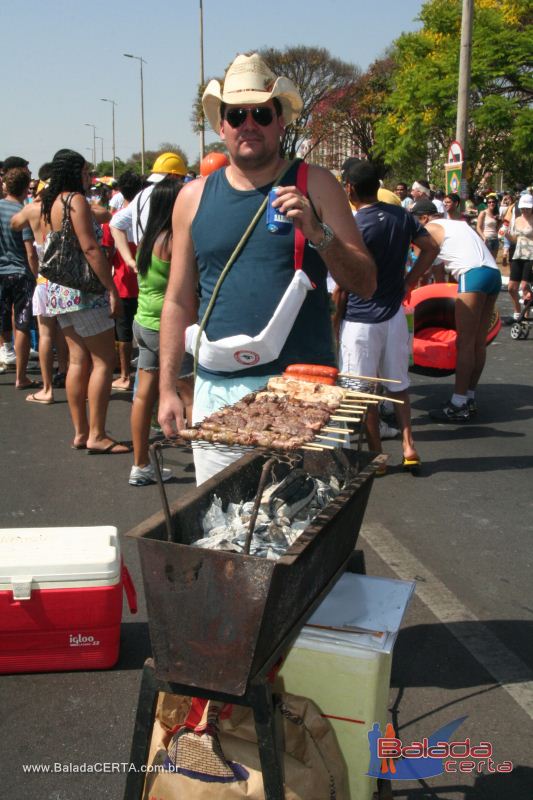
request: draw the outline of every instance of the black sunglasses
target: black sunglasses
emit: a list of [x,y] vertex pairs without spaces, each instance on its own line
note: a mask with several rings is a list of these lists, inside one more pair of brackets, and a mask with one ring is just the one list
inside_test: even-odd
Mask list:
[[268,107],[244,108],[241,107],[237,108],[230,108],[225,111],[225,119],[233,129],[240,127],[246,120],[248,113],[250,113],[254,122],[263,127],[267,127],[272,123],[274,116],[272,109]]

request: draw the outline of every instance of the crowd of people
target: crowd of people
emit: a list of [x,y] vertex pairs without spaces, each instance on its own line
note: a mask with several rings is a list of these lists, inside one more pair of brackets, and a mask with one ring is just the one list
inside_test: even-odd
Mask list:
[[[476,412],[476,388],[484,366],[487,330],[502,281],[496,258],[501,247],[503,265],[510,265],[509,292],[517,316],[520,312],[519,293],[529,293],[533,260],[533,197],[531,193],[476,196],[462,208],[459,196],[433,191],[425,179],[385,189],[372,163],[349,157],[338,181],[329,170],[280,157],[279,145],[285,126],[297,119],[303,105],[298,89],[289,79],[274,75],[258,54],[237,56],[222,82],[210,81],[203,95],[204,113],[227,148],[229,159],[219,156],[196,180],[177,153],[159,155],[147,180],[127,171],[116,181],[92,179],[85,158],[70,149],[59,150],[33,181],[25,158],[7,157],[1,165],[0,234],[0,370],[16,367],[15,389],[28,391],[28,403],[51,405],[56,387],[65,385],[73,431],[71,447],[93,454],[129,454],[132,448],[106,434],[106,411],[112,391],[132,392],[131,429],[134,455],[128,482],[136,487],[156,481],[147,453],[157,403],[161,428],[166,437],[258,388],[293,362],[341,367],[344,372],[397,379],[391,391],[402,441],[404,469],[419,469],[421,460],[413,439],[408,393],[409,335],[403,305],[406,295],[423,280],[456,281],[457,365],[453,395],[431,415],[443,422],[464,423]],[[102,287],[95,294],[45,279],[38,269],[47,261],[52,234],[62,233],[67,219],[77,247]],[[204,447],[193,449],[198,484],[206,480],[236,457],[231,452]],[[290,235],[274,235],[260,219],[271,187],[276,187],[273,211],[289,222]],[[36,384],[27,373],[34,320],[38,326],[42,383]],[[382,451],[380,420],[375,409],[368,413],[366,426],[369,448]],[[331,315],[331,299],[336,303],[337,341]],[[132,375],[134,344],[139,350]]]

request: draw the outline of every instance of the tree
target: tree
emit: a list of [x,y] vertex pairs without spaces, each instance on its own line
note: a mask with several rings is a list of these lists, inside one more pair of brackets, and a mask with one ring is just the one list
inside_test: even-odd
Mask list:
[[[447,147],[455,135],[461,16],[461,0],[430,0],[424,4],[420,16],[423,26],[420,31],[402,35],[394,44],[391,54],[395,64],[381,119],[375,124],[376,149],[387,164],[404,169],[404,178],[413,179],[425,173],[419,170],[429,160],[433,166],[433,178],[442,186]],[[533,88],[530,75],[531,59],[530,53],[532,12],[528,0],[476,0],[474,12],[469,131],[469,157],[472,185],[476,186],[487,172],[502,169],[508,175],[531,168],[531,103]]]
[[[294,158],[301,143],[309,137],[309,124],[314,108],[326,97],[337,90],[350,85],[360,74],[360,68],[332,57],[325,48],[300,46],[288,47],[283,51],[271,48],[258,51],[274,74],[291,79],[299,89],[303,102],[303,107],[299,119],[287,127],[281,143],[281,152],[284,157]],[[202,112],[201,98],[209,79],[204,86],[199,86],[191,117],[194,132],[199,132]],[[222,85],[223,78],[217,78]],[[313,141],[313,147],[320,143]]]
[[[158,150],[145,150],[144,156],[145,168],[149,173],[153,164],[159,155],[166,152],[173,152],[181,157],[186,167],[188,163],[188,158],[184,151],[179,145],[172,143],[165,142],[160,144]],[[126,163],[126,168],[131,169],[141,175],[141,151],[131,154]]]
[[[112,176],[113,172],[113,162],[110,160],[104,161],[98,163],[96,167],[96,171],[99,176]],[[128,165],[119,158],[115,158],[115,173],[117,178],[125,171],[129,168]]]
[[[295,157],[302,142],[310,139],[310,122],[315,110],[326,97],[350,86],[361,75],[358,67],[331,56],[327,49],[300,45],[286,48],[283,52],[272,48],[261,50],[260,54],[275,74],[284,76],[292,80],[299,90],[303,101],[302,111],[298,119],[291,125],[287,126],[281,145],[282,154],[290,159]],[[324,125],[322,129],[321,138],[313,138],[310,149],[316,147],[329,131],[328,122],[332,108],[325,108],[322,113]]]
[[309,128],[313,142],[319,142],[328,137],[333,129],[339,137],[343,148],[341,163],[347,156],[359,154],[375,164],[381,178],[388,172],[383,159],[375,150],[375,125],[380,116],[389,86],[394,63],[390,56],[376,61],[350,85],[337,90],[326,97],[314,108]]

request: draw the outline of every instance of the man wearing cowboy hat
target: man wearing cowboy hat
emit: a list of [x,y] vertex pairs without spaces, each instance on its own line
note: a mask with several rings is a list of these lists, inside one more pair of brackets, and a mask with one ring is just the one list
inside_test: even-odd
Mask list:
[[[223,87],[213,79],[203,94],[203,108],[212,128],[219,133],[231,157],[229,166],[183,187],[177,199],[173,215],[173,250],[170,277],[161,320],[160,360],[160,422],[167,437],[183,426],[183,408],[174,388],[187,334],[188,350],[199,352],[193,418],[194,423],[221,407],[264,385],[270,375],[279,374],[291,362],[335,365],[326,281],[328,269],[339,286],[368,298],[376,288],[376,267],[353,221],[343,189],[329,171],[312,165],[307,170],[305,188],[300,173],[308,168],[282,160],[279,149],[285,126],[297,120],[303,104],[296,86],[287,78],[275,76],[257,53],[238,56],[227,70]],[[289,235],[274,235],[266,228],[264,212],[235,258],[235,249],[272,186],[279,186],[273,206],[293,223]],[[194,452],[198,484],[230,462],[212,460],[203,448]],[[198,282],[200,286],[200,327],[192,325]],[[300,240],[303,260],[299,270],[297,251]],[[247,343],[239,349],[230,350],[235,341]]]

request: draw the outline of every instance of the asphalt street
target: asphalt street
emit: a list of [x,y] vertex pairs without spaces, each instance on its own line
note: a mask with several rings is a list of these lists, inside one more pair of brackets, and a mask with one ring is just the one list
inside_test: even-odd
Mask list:
[[[494,764],[511,761],[514,771],[505,774],[489,771],[449,774],[418,782],[393,782],[389,796],[403,800],[530,800],[533,796],[533,596],[531,535],[533,511],[532,392],[533,339],[513,341],[504,327],[488,352],[487,366],[478,393],[478,415],[464,426],[437,424],[427,413],[449,397],[452,378],[413,377],[412,400],[415,439],[424,464],[419,478],[401,472],[399,441],[384,442],[392,465],[386,477],[375,480],[358,545],[364,550],[367,574],[417,580],[416,596],[409,609],[394,650],[389,709],[403,742],[422,738],[457,717],[467,716],[458,735],[492,743]],[[133,617],[124,606],[120,659],[114,670],[10,675],[0,677],[1,744],[0,753],[0,796],[39,800],[84,800],[91,798],[122,800],[126,774],[27,774],[22,765],[128,762],[142,664],[151,651],[136,544],[122,535],[123,553],[139,593],[139,613]],[[0,438],[3,466],[0,487],[0,528],[113,524],[123,534],[161,508],[157,486],[137,488],[127,486],[131,456],[96,457],[69,448],[72,433],[64,390],[57,390],[57,403],[44,407],[24,402],[26,393],[14,390],[14,372],[0,375]],[[176,476],[167,486],[170,502],[194,485],[194,474],[188,454],[172,449],[164,459]],[[116,439],[129,440],[130,394],[113,394],[109,412],[109,431]],[[498,306],[505,315],[511,308],[504,292]]]

